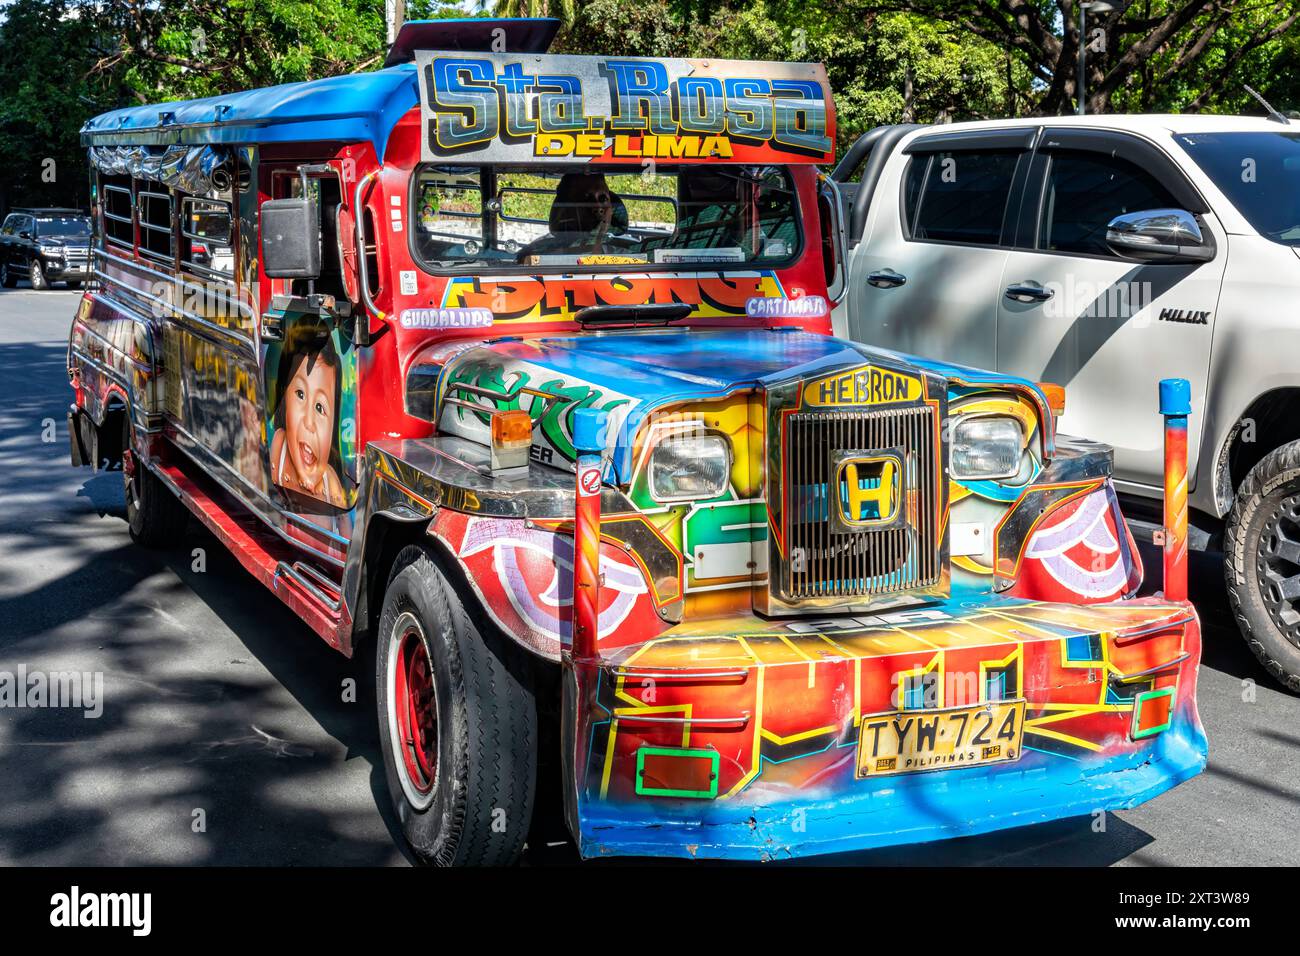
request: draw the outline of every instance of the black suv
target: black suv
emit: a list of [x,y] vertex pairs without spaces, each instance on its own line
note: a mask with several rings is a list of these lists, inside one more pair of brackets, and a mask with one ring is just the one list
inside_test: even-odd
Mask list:
[[66,281],[71,288],[77,288],[91,276],[90,255],[91,219],[81,210],[62,208],[20,208],[12,211],[0,227],[0,286],[11,289],[20,278],[29,278],[33,290],[47,289],[52,281]]

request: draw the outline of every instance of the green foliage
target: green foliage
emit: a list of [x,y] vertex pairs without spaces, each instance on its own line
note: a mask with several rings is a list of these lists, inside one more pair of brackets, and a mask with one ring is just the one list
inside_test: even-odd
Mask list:
[[384,32],[383,0],[228,0],[220,4],[201,4],[191,0],[161,0],[145,5],[132,2],[109,5],[101,20],[102,29],[116,38],[120,54],[100,68],[122,70],[126,83],[145,101],[186,99],[373,68],[382,60]]
[[88,41],[84,25],[74,16],[76,5],[59,0],[15,0],[3,8],[4,19],[0,21],[0,211],[15,205],[52,205],[85,206],[87,185],[85,158],[78,142],[78,131],[85,118],[119,103],[128,92],[114,78],[91,73],[98,56]]
[[596,0],[583,6],[576,28],[562,35],[557,45],[566,53],[607,53],[614,50],[628,55],[811,61],[825,62],[836,98],[841,149],[875,124],[905,121],[929,122],[979,118],[1015,113],[1024,99],[1017,91],[1029,85],[1028,71],[990,43],[932,20],[905,13],[867,13],[838,3],[771,0],[743,3],[672,3],[665,0]]

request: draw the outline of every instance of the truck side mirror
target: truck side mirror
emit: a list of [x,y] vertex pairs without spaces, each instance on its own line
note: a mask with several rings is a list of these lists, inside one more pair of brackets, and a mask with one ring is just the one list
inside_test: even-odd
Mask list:
[[1181,209],[1154,209],[1124,214],[1111,220],[1107,227],[1106,244],[1119,255],[1147,262],[1180,263],[1204,262],[1213,258],[1215,249],[1212,239],[1205,237],[1193,214]]
[[314,197],[268,200],[261,205],[261,250],[264,272],[273,278],[316,279],[321,273],[321,236],[319,207]]

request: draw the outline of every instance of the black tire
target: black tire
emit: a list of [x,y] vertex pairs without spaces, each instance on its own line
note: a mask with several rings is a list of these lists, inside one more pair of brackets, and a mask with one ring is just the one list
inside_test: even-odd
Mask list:
[[18,280],[18,276],[14,274],[7,262],[0,262],[0,287],[7,288],[12,288],[16,286]]
[[1287,598],[1280,582],[1295,575],[1292,587],[1300,586],[1300,441],[1273,450],[1251,470],[1238,492],[1224,532],[1224,571],[1229,603],[1247,644],[1269,673],[1294,693],[1300,693],[1300,597]]
[[[138,461],[128,465],[124,459],[123,468],[127,520],[131,537],[136,543],[149,548],[165,548],[174,546],[183,538],[188,517],[187,508],[150,469]],[[123,413],[122,448],[128,450],[135,449],[130,440],[129,413]]]
[[38,258],[33,258],[30,263],[29,270],[29,279],[32,290],[42,291],[49,288],[49,284],[46,278],[42,264]]
[[[420,861],[441,866],[493,866],[514,864],[522,851],[530,825],[536,785],[538,750],[538,720],[531,660],[480,613],[470,615],[431,552],[410,545],[399,554],[389,579],[376,638],[376,694],[380,736],[388,789],[405,838]],[[417,669],[427,666],[432,695],[403,695],[401,683],[416,687],[424,678],[398,681],[408,661]],[[432,705],[410,707],[424,718],[415,737],[404,733],[397,703],[413,698]],[[428,772],[420,773],[421,752]]]

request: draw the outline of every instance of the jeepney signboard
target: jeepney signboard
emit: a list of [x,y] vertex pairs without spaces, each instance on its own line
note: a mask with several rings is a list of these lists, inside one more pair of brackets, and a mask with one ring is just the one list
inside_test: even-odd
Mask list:
[[831,95],[824,67],[819,64],[683,59],[657,59],[420,51],[416,53],[423,121],[422,158],[425,162],[457,160],[477,163],[608,162],[643,164],[646,160],[796,163],[831,163],[835,130]]

